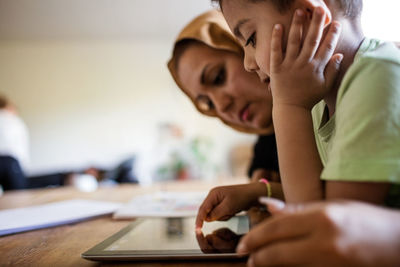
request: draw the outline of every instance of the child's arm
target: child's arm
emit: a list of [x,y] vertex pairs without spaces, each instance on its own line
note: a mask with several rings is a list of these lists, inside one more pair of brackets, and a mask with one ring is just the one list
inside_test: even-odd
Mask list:
[[334,81],[343,55],[333,55],[340,33],[341,27],[338,23],[333,22],[327,35],[320,46],[320,42],[322,37],[325,15],[322,8],[316,8],[307,35],[302,45],[302,37],[303,25],[305,18],[304,14],[296,12],[289,34],[288,44],[286,54],[282,54],[282,43],[283,29],[281,25],[274,28],[271,45],[271,89],[273,97],[273,117],[278,149],[278,154],[282,183],[285,194],[285,199],[289,202],[302,202],[323,199],[324,195],[323,185],[320,179],[320,175],[323,168],[315,142],[311,113],[312,107],[322,99],[327,93]]
[[386,197],[391,185],[387,183],[357,182],[340,182],[326,181],[326,199],[347,199],[358,200],[362,201],[376,204],[383,205]]
[[[244,210],[248,210],[252,205],[258,205],[258,198],[267,195],[267,189],[265,184],[260,182],[238,185],[217,187],[211,190],[199,209],[196,221],[196,228],[201,228],[204,221],[227,220],[232,217],[237,213]],[[275,198],[283,199],[282,189],[279,183],[270,182],[272,195]]]

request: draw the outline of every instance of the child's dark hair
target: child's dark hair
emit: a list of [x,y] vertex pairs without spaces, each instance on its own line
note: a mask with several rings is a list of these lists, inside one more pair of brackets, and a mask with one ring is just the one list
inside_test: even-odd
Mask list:
[[[295,0],[247,0],[248,2],[253,3],[257,3],[266,1],[270,1],[273,5],[277,7],[277,9],[281,12],[283,12],[293,4]],[[212,0],[210,1],[214,4],[220,5],[219,6],[222,10],[222,0]]]
[[[361,14],[361,13],[363,6],[363,0],[323,0],[326,2],[330,2],[335,5],[337,5],[342,15],[347,18],[353,19],[358,18]],[[272,3],[280,12],[284,12],[296,1],[294,0],[246,0],[251,3],[256,3],[268,1]],[[211,0],[212,2],[218,4],[221,8],[222,4],[222,0]]]

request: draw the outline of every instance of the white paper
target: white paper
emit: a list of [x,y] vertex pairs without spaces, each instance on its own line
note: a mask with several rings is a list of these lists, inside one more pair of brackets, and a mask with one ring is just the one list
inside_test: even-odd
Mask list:
[[113,218],[118,219],[123,219],[139,217],[189,217],[196,216],[199,208],[201,204],[207,195],[207,192],[158,192],[158,193],[142,195],[134,198],[128,203],[115,212]]
[[60,225],[78,222],[103,215],[110,214],[117,210],[121,205],[120,203],[99,201],[85,200],[75,199],[77,200],[70,200],[41,205],[34,206],[23,208],[0,210],[0,236],[10,234]]

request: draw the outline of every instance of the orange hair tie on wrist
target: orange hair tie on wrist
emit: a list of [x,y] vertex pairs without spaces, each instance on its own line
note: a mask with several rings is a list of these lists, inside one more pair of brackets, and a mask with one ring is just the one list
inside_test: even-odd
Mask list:
[[272,195],[272,191],[271,186],[269,182],[266,178],[261,178],[263,179],[259,179],[259,182],[264,183],[266,185],[267,191],[267,196],[269,199]]

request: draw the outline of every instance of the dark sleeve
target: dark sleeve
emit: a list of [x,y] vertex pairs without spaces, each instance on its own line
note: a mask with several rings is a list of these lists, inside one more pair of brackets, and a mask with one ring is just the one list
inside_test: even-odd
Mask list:
[[269,170],[279,172],[278,158],[277,153],[277,148],[276,144],[275,135],[260,135],[253,149],[253,156],[248,173],[248,177],[252,177],[253,173],[256,169],[260,169],[260,168]]
[[15,158],[8,156],[0,156],[0,185],[2,185],[3,189],[6,190],[10,190],[25,189],[26,185],[26,179],[24,174],[19,163]]

